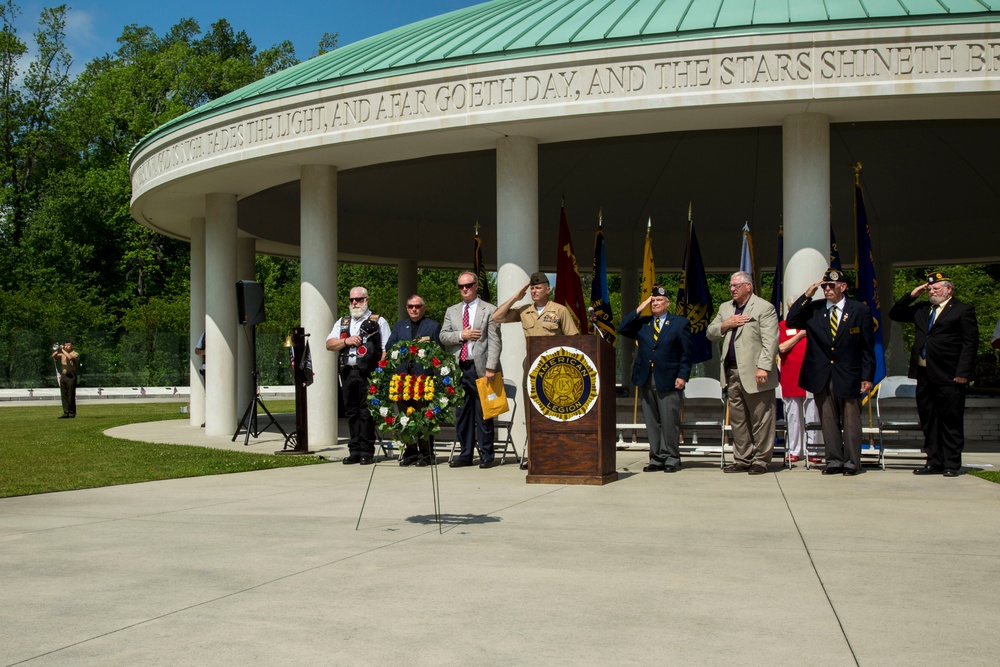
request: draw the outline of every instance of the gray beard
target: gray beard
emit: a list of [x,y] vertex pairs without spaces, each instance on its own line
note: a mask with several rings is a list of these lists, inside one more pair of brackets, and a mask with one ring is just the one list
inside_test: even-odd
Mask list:
[[937,306],[944,302],[947,297],[939,295],[929,295],[929,300],[932,305]]
[[366,306],[349,306],[349,311],[351,315],[354,319],[358,319],[362,317],[367,310]]

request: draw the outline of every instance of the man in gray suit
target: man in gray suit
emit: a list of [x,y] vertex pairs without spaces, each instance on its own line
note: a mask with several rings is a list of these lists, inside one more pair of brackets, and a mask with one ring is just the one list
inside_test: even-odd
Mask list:
[[721,383],[727,390],[735,462],[724,469],[727,473],[746,472],[753,475],[766,473],[772,456],[775,436],[775,411],[778,376],[775,361],[778,349],[778,320],[774,305],[755,295],[751,274],[739,271],[731,276],[729,290],[734,300],[722,303],[714,320],[706,330],[708,340],[722,340]]
[[480,468],[490,468],[493,463],[494,420],[483,417],[476,381],[480,376],[491,380],[500,368],[501,343],[500,334],[500,325],[491,319],[497,307],[478,299],[478,277],[467,271],[459,276],[458,281],[462,302],[449,307],[445,314],[439,338],[443,346],[456,357],[463,372],[462,387],[465,391],[465,397],[457,412],[456,431],[461,447],[460,456],[449,466],[460,467],[472,465],[473,452],[477,441],[480,458]]

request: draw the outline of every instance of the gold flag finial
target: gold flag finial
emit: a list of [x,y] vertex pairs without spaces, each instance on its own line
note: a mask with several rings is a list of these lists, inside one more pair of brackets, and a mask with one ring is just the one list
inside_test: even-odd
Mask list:
[[599,230],[602,226],[603,220],[603,207],[602,207],[600,208],[599,209],[599,218],[598,222],[599,226]]
[[477,220],[475,223],[475,235],[477,236],[479,235],[480,225],[479,221]]
[[860,173],[863,167],[863,165],[861,161],[856,162],[853,166],[855,177],[855,185],[858,185],[860,180]]
[[688,218],[689,224],[692,220],[692,203],[693,202],[689,201],[688,216]]
[[650,235],[651,229],[651,217],[649,217],[647,223],[647,239]]

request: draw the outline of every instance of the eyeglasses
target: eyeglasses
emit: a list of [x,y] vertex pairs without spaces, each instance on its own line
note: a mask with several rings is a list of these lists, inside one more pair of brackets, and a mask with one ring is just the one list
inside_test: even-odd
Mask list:
[[743,286],[743,285],[747,285],[750,283],[740,283],[738,284],[730,284],[729,287],[730,290],[736,290]]
[[405,306],[409,309],[419,309],[423,307],[423,304],[408,304]]
[[471,289],[475,287],[476,287],[477,283],[473,282],[468,283],[460,284],[457,285],[459,289]]
[[349,300],[352,303],[359,303],[363,302],[367,300],[367,297],[350,297]]
[[832,282],[823,282],[825,283],[821,283],[820,287],[825,290],[825,289],[829,289],[832,290],[836,284]]

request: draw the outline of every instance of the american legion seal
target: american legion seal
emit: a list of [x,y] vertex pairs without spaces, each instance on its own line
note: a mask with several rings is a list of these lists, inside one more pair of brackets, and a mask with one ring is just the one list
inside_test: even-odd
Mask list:
[[593,361],[579,349],[568,347],[559,347],[548,350],[537,357],[528,371],[528,393],[531,404],[542,414],[553,421],[567,422],[579,419],[587,414],[596,403],[600,389],[598,371]]

